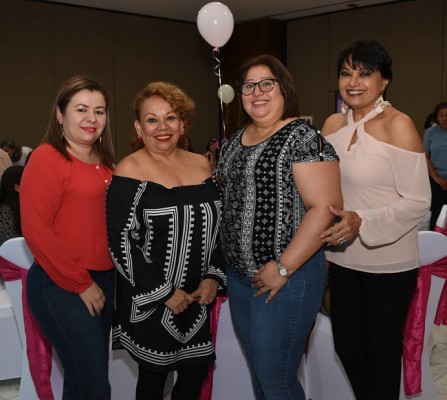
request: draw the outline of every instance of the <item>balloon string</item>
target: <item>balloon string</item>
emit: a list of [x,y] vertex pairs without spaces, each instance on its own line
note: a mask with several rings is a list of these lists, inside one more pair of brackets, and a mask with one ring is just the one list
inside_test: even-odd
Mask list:
[[[216,47],[213,50],[213,58],[216,60],[217,64],[214,68],[214,73],[218,78],[219,87],[219,90],[222,85],[222,81],[221,78],[222,78],[220,66],[221,63],[219,57],[219,49],[220,48]],[[224,109],[223,105],[222,96],[219,96],[220,102],[220,106],[222,123],[223,133],[223,137],[225,137],[225,126]]]

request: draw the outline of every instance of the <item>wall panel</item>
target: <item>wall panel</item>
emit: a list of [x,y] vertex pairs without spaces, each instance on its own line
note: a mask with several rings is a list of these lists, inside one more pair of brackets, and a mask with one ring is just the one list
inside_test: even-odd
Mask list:
[[9,139],[15,140],[16,143],[33,147],[39,143],[43,136],[53,99],[55,84],[53,14],[52,5],[29,2],[25,4],[21,1],[1,1],[0,6],[0,105],[2,112],[0,122],[0,140]]
[[[338,86],[336,71],[336,62],[339,52],[352,41],[364,38],[374,39],[382,43],[388,50],[393,58],[393,66],[394,78],[388,92],[388,98],[397,108],[411,116],[422,136],[425,118],[438,102],[447,98],[447,0],[412,0],[356,9],[329,14],[324,19],[312,17],[300,19],[288,22],[288,68],[297,81],[298,88],[302,95],[303,113],[317,116],[315,125],[319,125],[325,120],[319,116],[324,112],[328,115],[333,112],[331,104]],[[316,75],[321,76],[322,87],[327,82],[326,88],[316,87]],[[303,60],[300,48],[306,49],[311,57]],[[314,98],[314,91],[325,101],[318,102]],[[326,99],[320,92],[326,92]],[[328,33],[326,39],[322,32]],[[308,64],[314,64],[311,69]]]

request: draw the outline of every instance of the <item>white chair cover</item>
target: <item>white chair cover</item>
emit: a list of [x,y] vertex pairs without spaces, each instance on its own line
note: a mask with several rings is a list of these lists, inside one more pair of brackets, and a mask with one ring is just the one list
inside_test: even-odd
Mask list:
[[[238,339],[234,330],[229,307],[229,302],[227,301],[221,305],[216,343],[216,359],[213,382],[212,400],[219,400],[238,399],[251,400],[255,400],[255,396],[247,363]],[[307,370],[305,367],[305,359],[304,356],[298,372],[298,377],[303,387],[306,394],[307,392]]]
[[[135,398],[135,390],[138,373],[137,369],[137,365],[131,358],[125,350],[116,350],[110,352],[109,377],[112,388],[112,400],[131,400]],[[6,288],[10,296],[16,320],[21,341],[23,344],[23,350],[21,349],[22,360],[21,365],[21,380],[19,394],[19,400],[39,400],[36,393],[29,369],[28,359],[26,353],[26,342],[24,328],[22,304],[22,282],[18,280],[5,282]],[[5,242],[0,248],[0,256],[14,264],[26,269],[29,269],[33,262],[33,257],[29,250],[23,237],[11,239]],[[63,372],[58,359],[56,352],[53,350],[52,363],[51,383],[55,400],[60,400],[62,397],[63,383]],[[1,353],[1,359],[4,359],[4,353]]]
[[[422,378],[421,382],[422,388],[422,393],[411,397],[405,397],[403,390],[403,384],[401,384],[401,389],[400,400],[437,400],[437,392],[436,385],[433,380],[433,376],[430,364],[430,360],[435,346],[435,342],[433,336],[434,320],[439,300],[445,280],[435,276],[431,276],[431,284],[427,307],[425,322],[424,344],[421,362],[421,370]],[[418,242],[421,261],[421,265],[428,265],[447,256],[447,236],[437,232],[429,231],[420,231],[418,234]],[[445,369],[447,373],[447,365]]]
[[[17,280],[5,282],[6,288],[10,297],[17,324],[18,330],[22,345],[22,362],[21,381],[19,393],[19,400],[38,400],[37,396],[31,376],[26,352],[26,341],[24,329],[22,302],[22,284],[21,280]],[[0,249],[0,256],[12,263],[25,269],[29,269],[33,262],[33,257],[28,248],[23,237],[10,239],[3,243]]]

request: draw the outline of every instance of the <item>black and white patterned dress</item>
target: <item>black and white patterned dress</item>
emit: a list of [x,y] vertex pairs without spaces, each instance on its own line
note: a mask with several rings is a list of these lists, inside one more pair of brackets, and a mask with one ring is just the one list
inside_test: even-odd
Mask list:
[[245,129],[240,129],[222,146],[218,167],[218,178],[223,187],[223,207],[221,234],[226,264],[241,276],[253,276],[259,268],[267,262],[277,259],[288,245],[298,228],[306,210],[294,182],[291,166],[295,163],[338,160],[335,149],[322,137],[323,144],[321,157],[318,150],[317,132],[303,120],[297,119],[287,124],[267,140],[253,146],[245,146],[240,142]]
[[221,220],[221,204],[220,193],[214,180],[210,178],[199,185],[181,186],[168,189],[156,183],[114,176],[108,189],[106,202],[109,248],[117,273],[117,291],[112,340],[124,346],[138,363],[155,372],[165,372],[186,366],[210,364],[215,358],[214,348],[210,333],[209,308],[193,302],[184,313],[175,316],[164,304],[178,287],[189,293],[197,289],[201,280],[205,278],[215,279],[221,288],[227,285],[218,238],[218,231]]

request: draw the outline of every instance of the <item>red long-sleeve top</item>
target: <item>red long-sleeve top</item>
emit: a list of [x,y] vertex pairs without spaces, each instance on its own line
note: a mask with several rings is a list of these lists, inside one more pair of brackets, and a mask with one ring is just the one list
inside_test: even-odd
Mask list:
[[49,144],[43,144],[34,150],[21,178],[20,193],[21,217],[23,235],[37,263],[42,267],[55,283],[64,289],[80,294],[93,283],[87,270],[102,271],[112,269],[113,266],[108,249],[105,216],[105,194],[113,172],[104,165],[88,164],[72,156],[72,162],[66,159]]

